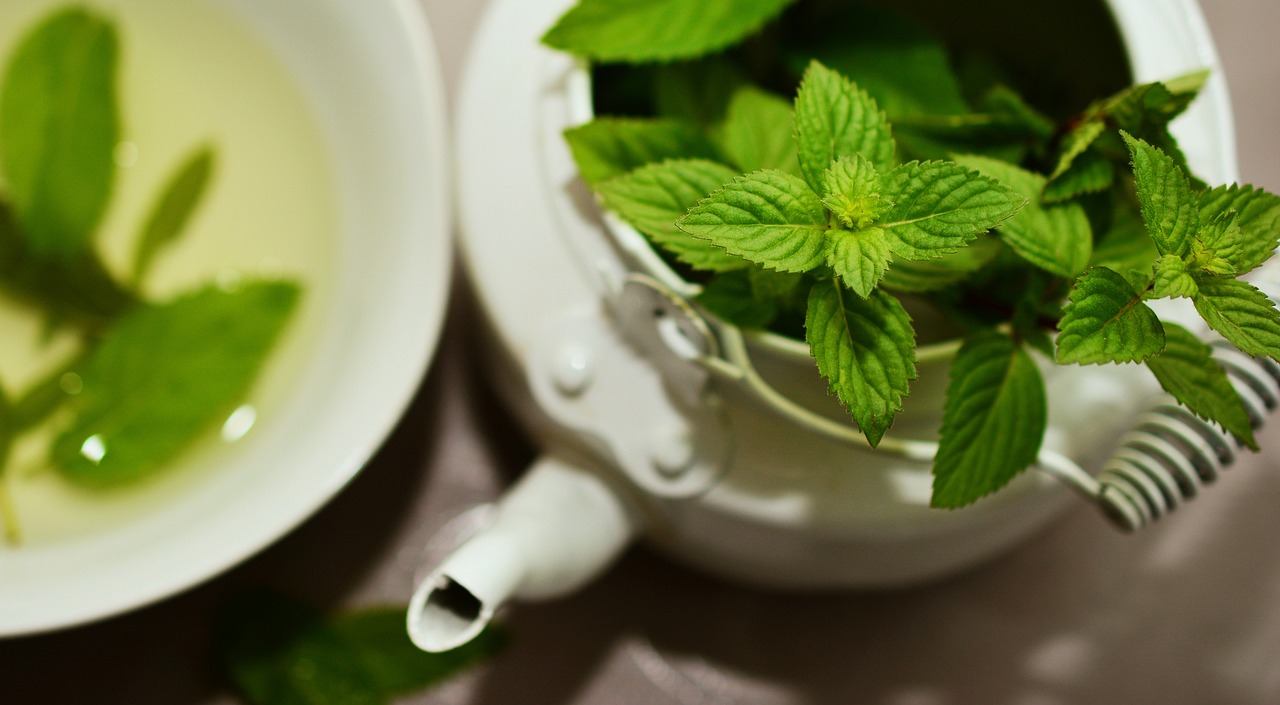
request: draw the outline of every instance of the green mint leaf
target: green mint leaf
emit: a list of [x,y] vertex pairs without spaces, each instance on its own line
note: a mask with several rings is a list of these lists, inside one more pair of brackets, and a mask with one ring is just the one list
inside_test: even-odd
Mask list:
[[672,160],[642,167],[629,173],[600,183],[595,187],[602,199],[605,208],[616,213],[655,243],[692,268],[708,271],[725,271],[747,267],[748,263],[740,257],[732,255],[704,240],[692,237],[676,228],[676,222],[710,193],[731,182],[738,174],[724,165],[704,160]]
[[346,643],[352,656],[362,664],[378,692],[390,696],[406,695],[440,683],[468,668],[493,656],[502,649],[506,641],[505,633],[490,627],[464,646],[442,653],[426,653],[414,646],[408,637],[405,626],[406,607],[398,604],[365,608],[337,615],[330,620],[334,633]]
[[1069,295],[1069,302],[1059,323],[1060,334],[1057,343],[1057,359],[1061,364],[1090,364],[1138,362],[1160,352],[1165,344],[1163,328],[1154,311],[1141,302],[1143,297],[1119,274],[1103,267],[1095,267],[1086,271],[1076,282]]
[[114,181],[114,150],[118,141],[119,123],[116,100],[117,37],[111,23],[81,8],[70,8],[50,16],[21,41],[7,67],[0,102],[0,160],[14,210],[33,255],[44,259],[69,257],[83,253],[107,206]]
[[176,241],[181,235],[200,202],[204,194],[214,167],[214,152],[206,146],[190,156],[172,177],[154,206],[142,232],[135,257],[134,268],[134,282],[143,282],[155,257],[162,249]]
[[632,118],[598,118],[588,123],[565,131],[565,137],[583,180],[593,187],[604,181],[647,165],[671,159],[701,159],[718,161],[722,158],[716,147],[697,129],[676,121]]
[[781,170],[800,176],[796,144],[793,135],[794,113],[790,102],[762,89],[747,84],[735,92],[729,102],[725,123],[719,132],[724,153],[744,172],[771,169]]
[[858,154],[853,157],[838,157],[824,174],[822,183],[823,203],[847,228],[866,228],[883,215],[893,205],[880,195],[882,184],[881,178],[869,161]]
[[291,315],[300,294],[297,285],[283,282],[254,282],[229,293],[210,287],[162,305],[139,307],[111,328],[76,370],[85,389],[70,402],[76,418],[56,439],[50,458],[66,478],[85,485],[110,486],[139,479],[157,471],[242,402],[272,346]]
[[759,265],[755,265],[746,270],[754,297],[758,301],[771,300],[786,304],[796,303],[795,299],[805,279],[802,273],[779,272]]
[[999,235],[1019,256],[1044,270],[1065,278],[1073,278],[1086,268],[1092,253],[1093,234],[1088,219],[1083,208],[1077,204],[1046,206],[1040,205],[1039,198],[1046,185],[1046,177],[1025,170],[1006,162],[978,156],[961,156],[956,158],[956,162],[994,179],[1027,201],[1025,206],[998,226]]
[[1194,298],[1199,291],[1195,278],[1189,270],[1187,263],[1176,255],[1164,255],[1157,261],[1154,280],[1150,298]]
[[1271,257],[1280,236],[1280,197],[1250,186],[1231,185],[1215,188],[1200,195],[1200,223],[1212,223],[1229,213],[1236,213],[1234,222],[1240,231],[1239,238],[1229,253],[1218,253],[1229,260],[1239,274],[1250,272]]
[[893,166],[895,147],[888,120],[872,98],[846,78],[817,62],[812,62],[806,71],[798,92],[795,105],[795,129],[800,165],[805,178],[814,190],[820,190],[825,172],[836,158],[860,155],[866,159],[879,171],[887,171]]
[[779,301],[775,298],[757,297],[748,269],[719,273],[705,284],[695,300],[712,314],[729,324],[748,329],[763,329],[775,320],[779,312]]
[[814,285],[811,290],[805,324],[806,338],[822,375],[828,380],[830,389],[848,409],[872,446],[877,445],[902,406],[902,399],[909,393],[909,383],[916,378],[915,336],[910,317],[895,298],[877,289],[864,300],[833,279]]
[[1207,222],[1203,221],[1197,239],[1193,242],[1191,250],[1187,258],[1188,264],[1210,273],[1238,275],[1235,262],[1245,263],[1255,257],[1257,253],[1245,251],[1249,245],[1242,230],[1237,223],[1237,212],[1228,212],[1217,216]]
[[637,63],[687,59],[709,54],[741,41],[778,15],[795,0],[704,0],[694,3],[683,0],[582,0],[568,12],[543,36],[542,41],[549,46],[600,62],[624,62]]
[[713,55],[699,60],[658,65],[654,71],[653,88],[653,100],[659,116],[680,121],[711,132],[719,129],[726,120],[730,103],[738,91],[749,84],[747,77],[731,60],[722,55]]
[[1221,426],[1243,444],[1254,450],[1258,448],[1247,412],[1238,393],[1232,385],[1224,369],[1212,356],[1212,348],[1186,329],[1171,323],[1165,323],[1166,346],[1163,352],[1148,359],[1146,363],[1164,389],[1182,404],[1198,416]]
[[1116,167],[1098,152],[1089,151],[1076,159],[1067,170],[1046,184],[1041,198],[1047,203],[1057,203],[1077,198],[1084,195],[1104,192],[1112,187],[1116,178]]
[[892,252],[900,258],[911,260],[931,259],[961,249],[978,235],[999,225],[1014,215],[1028,201],[1009,189],[975,171],[951,162],[913,162],[896,168],[883,176],[884,197],[894,204],[876,223],[889,232]]
[[1000,489],[1036,460],[1047,425],[1046,392],[1041,374],[1030,356],[1006,335],[987,331],[965,342],[952,364],[950,382],[947,390],[939,446],[933,469],[934,480],[931,505],[940,508],[960,508]]
[[1093,118],[1081,122],[1064,135],[1061,142],[1058,161],[1053,171],[1049,176],[1050,183],[1065,174],[1072,168],[1077,159],[1086,153],[1101,136],[1105,133],[1107,128],[1105,122],[1100,118]]
[[867,298],[883,277],[891,257],[889,240],[885,232],[877,227],[856,231],[834,229],[828,232],[826,243],[827,264],[832,268],[844,284],[863,298]]
[[1214,277],[1199,279],[1199,294],[1194,299],[1195,307],[1205,321],[1216,331],[1242,351],[1251,355],[1280,359],[1280,314],[1267,296],[1250,284],[1233,278]]
[[916,261],[897,259],[892,260],[880,285],[903,293],[926,293],[940,290],[964,280],[993,260],[1002,249],[1000,241],[993,236],[980,236],[968,246],[934,260]]
[[705,240],[729,253],[782,272],[801,272],[813,269],[825,263],[824,243],[827,227],[827,214],[818,196],[799,178],[778,170],[765,170],[741,176],[712,194],[688,212],[677,224],[682,231]]
[[1198,203],[1183,172],[1168,155],[1144,141],[1122,132],[1122,136],[1130,150],[1143,219],[1150,234],[1161,254],[1186,255],[1199,228]]
[[1113,216],[1109,227],[1099,242],[1095,244],[1091,265],[1105,267],[1121,274],[1138,290],[1146,289],[1150,283],[1154,265],[1161,256],[1147,232],[1139,214],[1130,208],[1118,208]]

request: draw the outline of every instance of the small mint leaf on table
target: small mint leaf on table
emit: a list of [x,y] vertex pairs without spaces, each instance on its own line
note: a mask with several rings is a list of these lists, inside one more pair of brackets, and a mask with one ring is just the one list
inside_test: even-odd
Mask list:
[[986,331],[965,342],[952,364],[951,378],[946,395],[938,452],[934,462],[931,506],[952,509],[966,506],[1003,487],[1036,460],[1045,432],[1047,420],[1046,392],[1041,375],[1030,355],[1006,335]]
[[1171,323],[1165,323],[1166,346],[1163,352],[1148,359],[1146,363],[1164,389],[1181,404],[1203,419],[1216,423],[1232,434],[1240,443],[1254,450],[1258,449],[1248,414],[1238,393],[1231,383],[1224,369],[1212,356],[1212,348],[1186,329]]
[[895,297],[875,289],[867,299],[861,298],[834,279],[815,284],[810,293],[805,325],[806,337],[821,374],[828,380],[830,389],[846,407],[873,447],[877,445],[902,407],[902,399],[908,394],[910,382],[916,378],[915,336],[910,317]]
[[600,183],[595,187],[606,209],[614,212],[658,245],[689,266],[704,271],[725,271],[747,267],[749,263],[740,257],[729,254],[705,240],[692,237],[676,228],[676,222],[710,193],[733,181],[738,173],[723,165],[708,160],[672,160],[646,166]]
[[1157,261],[1150,298],[1194,298],[1199,291],[1197,283],[1186,262],[1174,255],[1165,255]]
[[1252,355],[1280,359],[1280,314],[1267,296],[1249,283],[1228,277],[1206,277],[1199,280],[1199,293],[1194,299],[1195,307],[1209,326],[1245,353]]
[[799,178],[778,170],[764,170],[740,176],[702,201],[676,223],[680,230],[748,260],[784,272],[805,272],[825,263],[825,234],[828,228],[826,212],[819,197]]
[[117,37],[110,22],[82,8],[69,8],[53,14],[22,39],[7,66],[0,103],[0,164],[12,206],[31,253],[41,259],[64,259],[83,254],[108,205],[115,177],[114,150],[118,142],[119,122],[116,91]]
[[177,241],[193,215],[204,194],[214,167],[215,155],[211,148],[203,147],[187,158],[170,179],[152,209],[141,235],[135,257],[133,277],[135,282],[144,282],[154,258],[161,250]]
[[688,125],[672,120],[606,117],[596,119],[583,125],[566,130],[564,134],[581,177],[587,184],[593,187],[606,180],[650,164],[672,159],[700,159],[719,161],[721,156],[718,150],[702,132]]
[[108,487],[142,479],[158,471],[199,437],[225,418],[244,399],[272,347],[291,316],[300,295],[298,286],[287,282],[251,282],[230,293],[211,286],[160,305],[140,306],[111,327],[76,369],[84,389],[68,403],[76,411],[74,421],[55,439],[51,454],[52,463],[65,478],[87,486]]
[[838,157],[862,156],[878,170],[886,171],[894,165],[895,146],[886,116],[868,95],[845,77],[817,62],[812,62],[804,74],[795,103],[795,130],[800,166],[805,178],[814,190],[820,190],[827,170]]
[[979,156],[957,156],[955,162],[992,178],[1026,200],[1026,205],[997,227],[999,235],[1019,256],[1046,271],[1065,278],[1073,278],[1086,268],[1092,253],[1093,234],[1084,209],[1077,204],[1041,205],[1039,200],[1046,184],[1045,177],[1001,161]]
[[751,85],[746,85],[735,91],[729,103],[725,123],[719,131],[722,150],[744,172],[768,169],[781,170],[799,176],[800,172],[796,143],[793,137],[794,113],[792,103],[774,94]]
[[1142,215],[1148,231],[1162,255],[1186,256],[1199,229],[1199,204],[1184,173],[1167,154],[1144,141],[1122,132],[1122,136],[1130,150]]
[[1069,294],[1069,302],[1059,323],[1060,334],[1057,343],[1057,358],[1059,363],[1088,365],[1092,364],[1138,362],[1158,353],[1165,347],[1164,329],[1155,312],[1142,302],[1143,297],[1119,274],[1104,267],[1094,267],[1082,274]]
[[577,5],[561,17],[541,40],[549,46],[600,62],[630,62],[634,63],[688,59],[724,49],[752,34],[783,11],[793,0],[701,0],[695,3],[684,0],[580,0]]
[[889,232],[891,251],[899,258],[911,260],[933,259],[959,250],[983,233],[1003,223],[1027,203],[1026,199],[991,179],[954,162],[914,162],[897,167],[883,176],[883,196],[893,204],[877,221],[877,226]]
[[1251,186],[1219,186],[1199,196],[1200,223],[1215,223],[1228,214],[1235,213],[1234,224],[1241,231],[1229,253],[1218,253],[1232,263],[1238,273],[1243,274],[1253,270],[1269,259],[1275,250],[1280,232],[1280,197]]
[[867,298],[884,276],[891,256],[889,240],[884,230],[872,227],[856,231],[837,229],[830,230],[827,234],[826,247],[827,264],[832,268],[843,283],[862,298]]

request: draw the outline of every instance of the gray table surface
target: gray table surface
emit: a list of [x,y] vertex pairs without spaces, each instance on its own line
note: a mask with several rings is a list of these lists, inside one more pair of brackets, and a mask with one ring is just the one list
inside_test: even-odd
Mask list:
[[[515,642],[499,659],[405,702],[429,704],[774,703],[880,703],[885,705],[1191,703],[1278,703],[1280,697],[1280,464],[1274,452],[1239,463],[1217,486],[1171,520],[1133,538],[1115,534],[1083,504],[1023,548],[957,578],[912,590],[805,597],[766,594],[716,582],[637,548],[605,577],[576,596],[546,604],[517,606],[505,615]],[[455,296],[441,349],[410,411],[361,476],[328,507],[269,550],[208,584],[129,615],[66,632],[0,642],[0,701],[8,705],[234,703],[215,667],[210,641],[213,609],[225,595],[245,586],[269,585],[327,607],[406,601],[430,536],[461,509],[492,498],[534,453],[487,390],[469,352],[471,309],[464,296]],[[1280,63],[1276,49],[1280,4],[1274,0],[1201,0],[1224,58],[1234,97],[1244,180],[1280,191]],[[484,1],[423,0],[439,44],[451,95]],[[1260,439],[1265,447],[1280,448],[1280,430],[1272,428]]]

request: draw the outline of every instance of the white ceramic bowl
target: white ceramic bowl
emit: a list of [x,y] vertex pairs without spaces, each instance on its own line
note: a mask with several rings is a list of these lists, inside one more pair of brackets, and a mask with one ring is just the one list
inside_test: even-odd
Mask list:
[[327,144],[338,197],[337,271],[300,366],[272,413],[190,490],[121,525],[89,535],[0,553],[0,637],[45,631],[98,619],[158,600],[207,579],[267,546],[314,512],[346,485],[375,451],[403,411],[420,381],[438,339],[447,295],[450,263],[447,131],[443,86],[425,16],[413,0],[208,0],[243,21],[274,51],[298,84]]

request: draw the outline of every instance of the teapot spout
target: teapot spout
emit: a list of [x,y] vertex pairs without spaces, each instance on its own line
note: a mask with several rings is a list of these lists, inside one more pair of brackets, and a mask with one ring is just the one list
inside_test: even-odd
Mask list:
[[640,528],[638,516],[614,488],[599,475],[551,458],[543,458],[498,502],[492,522],[463,543],[419,584],[408,607],[407,629],[414,644],[425,651],[440,652],[459,647],[476,637],[488,624],[497,609],[511,599],[547,599],[569,594],[603,572],[633,540]]

